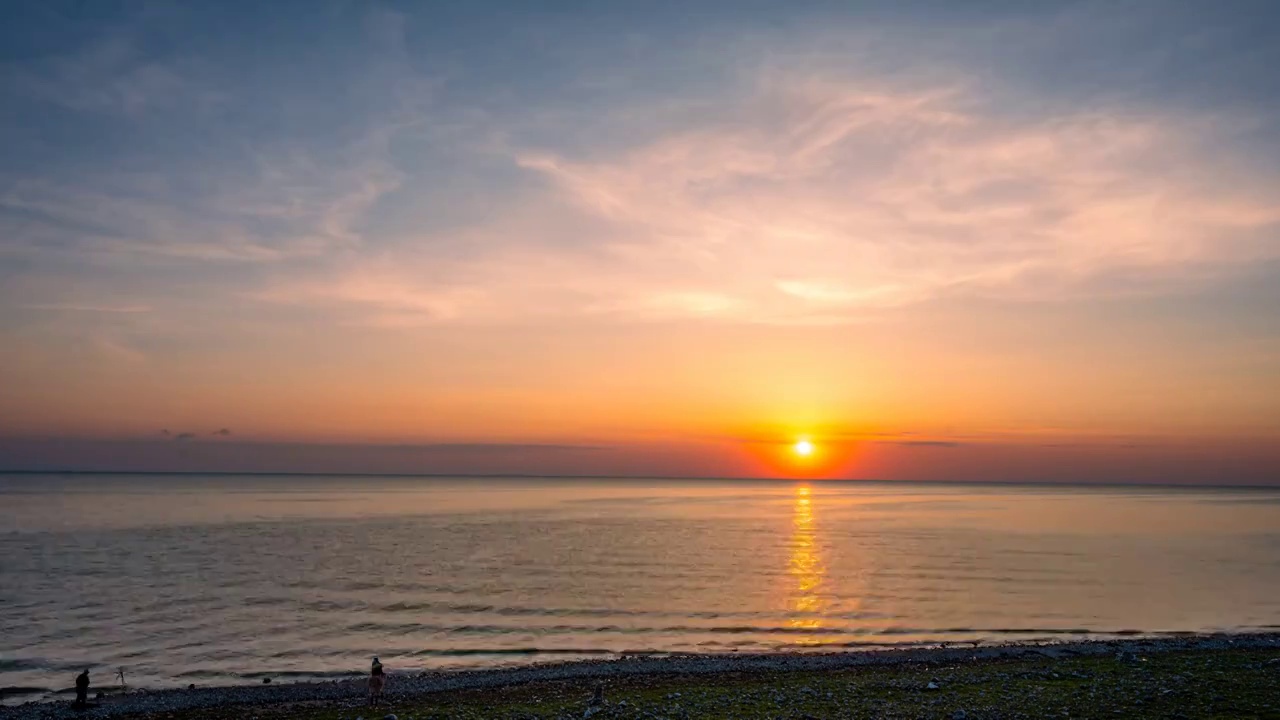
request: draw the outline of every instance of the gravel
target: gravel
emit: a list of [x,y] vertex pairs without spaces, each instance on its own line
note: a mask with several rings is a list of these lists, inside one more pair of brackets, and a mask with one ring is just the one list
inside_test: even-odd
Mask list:
[[[719,673],[834,670],[873,665],[954,664],[977,660],[1122,656],[1126,658],[1173,650],[1280,649],[1280,633],[1234,634],[1035,645],[1012,645],[959,648],[907,649],[818,654],[710,655],[637,656],[608,660],[536,665],[505,669],[488,669],[392,674],[388,684],[388,697],[398,701],[446,691],[497,688],[546,681],[594,681],[655,675],[702,675]],[[304,683],[275,683],[151,691],[137,690],[101,701],[84,710],[73,710],[69,701],[35,702],[0,708],[0,720],[62,720],[66,718],[98,719],[156,713],[169,713],[201,709],[319,702],[349,705],[363,700],[368,689],[363,677],[346,680]],[[948,712],[942,717],[965,718],[965,711]],[[670,699],[673,712],[681,695],[674,693]]]

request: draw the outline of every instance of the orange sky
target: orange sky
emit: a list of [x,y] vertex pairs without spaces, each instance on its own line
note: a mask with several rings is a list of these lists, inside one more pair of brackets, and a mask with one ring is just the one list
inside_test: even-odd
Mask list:
[[[1086,4],[1008,13],[946,4],[931,11],[816,8],[779,20],[764,8],[680,19],[660,10],[622,22],[608,12],[528,17],[539,33],[441,21],[429,11],[352,6],[305,32],[267,6],[220,19],[243,32],[173,41],[204,22],[122,15],[98,33],[26,33],[33,48],[0,80],[1,130],[14,140],[0,177],[0,468],[303,469],[844,476],[891,478],[1274,481],[1280,435],[1280,163],[1265,51],[1200,37],[1202,23],[1230,28],[1241,19],[1146,14]],[[1199,39],[1217,60],[1188,67],[1140,49],[1157,37],[1165,44]],[[804,435],[820,448],[807,464],[772,453]],[[66,36],[68,45],[39,49],[41,38]],[[282,53],[243,65],[262,46]],[[481,46],[518,54],[502,63]]]

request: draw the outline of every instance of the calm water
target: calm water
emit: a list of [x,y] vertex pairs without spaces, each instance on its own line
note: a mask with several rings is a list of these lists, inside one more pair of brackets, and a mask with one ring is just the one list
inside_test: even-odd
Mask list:
[[91,664],[101,685],[123,666],[131,683],[156,686],[237,682],[249,677],[328,677],[362,671],[375,653],[392,669],[533,662],[634,652],[751,652],[1144,633],[1259,629],[1280,625],[1280,491],[1050,488],[896,484],[621,481],[516,481],[359,478],[40,476],[0,476],[0,686],[67,687],[78,668]]

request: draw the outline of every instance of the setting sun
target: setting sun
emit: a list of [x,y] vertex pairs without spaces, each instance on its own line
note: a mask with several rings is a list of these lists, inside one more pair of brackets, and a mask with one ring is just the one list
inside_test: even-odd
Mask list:
[[806,457],[811,455],[815,450],[813,443],[808,440],[803,439],[796,442],[793,446],[793,450],[797,455]]

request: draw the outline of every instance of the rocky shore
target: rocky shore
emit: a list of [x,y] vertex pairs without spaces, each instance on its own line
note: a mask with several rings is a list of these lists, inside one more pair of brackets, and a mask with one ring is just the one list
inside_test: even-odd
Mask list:
[[945,717],[949,718],[1044,717],[1052,707],[1057,717],[1280,717],[1280,634],[1247,634],[1028,645],[888,650],[821,654],[626,657],[614,660],[537,665],[517,668],[392,674],[386,707],[365,708],[363,679],[305,683],[279,683],[153,691],[140,690],[99,700],[84,710],[73,709],[69,701],[41,702],[0,708],[0,720],[48,720],[141,717],[373,720],[395,713],[402,720],[442,717],[665,718],[710,717]]

